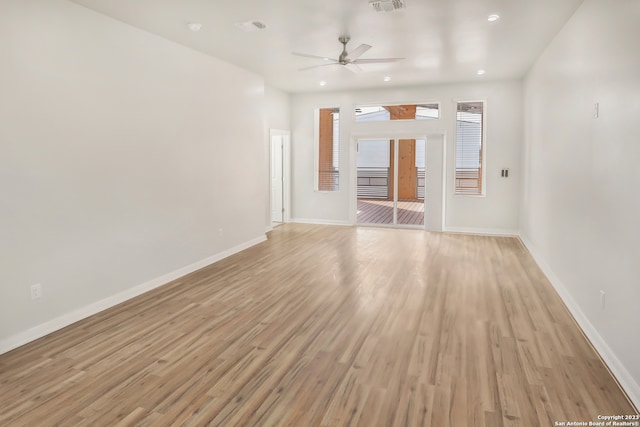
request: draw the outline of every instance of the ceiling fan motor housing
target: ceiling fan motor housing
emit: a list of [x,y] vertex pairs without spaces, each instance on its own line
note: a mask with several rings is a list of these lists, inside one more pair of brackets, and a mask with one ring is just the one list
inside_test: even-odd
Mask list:
[[348,52],[347,54],[346,47],[347,43],[351,40],[349,36],[341,36],[340,35],[339,40],[343,45],[343,50],[338,60],[340,64],[344,65],[348,63],[347,58]]

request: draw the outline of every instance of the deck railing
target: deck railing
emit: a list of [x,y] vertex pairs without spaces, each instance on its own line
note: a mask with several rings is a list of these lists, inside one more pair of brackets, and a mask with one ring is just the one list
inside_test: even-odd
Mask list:
[[455,174],[456,194],[469,195],[477,195],[481,194],[482,182],[482,173],[480,168],[469,169],[457,168]]
[[320,170],[319,173],[318,190],[323,191],[337,191],[339,188],[339,172],[335,168],[330,170]]
[[[391,192],[389,187],[391,183],[389,177],[389,168],[367,168],[361,167],[357,169],[357,198],[388,199]],[[417,199],[424,199],[425,195],[425,168],[416,168],[416,191]]]
[[389,168],[357,168],[357,198],[387,199],[390,193],[389,190]]

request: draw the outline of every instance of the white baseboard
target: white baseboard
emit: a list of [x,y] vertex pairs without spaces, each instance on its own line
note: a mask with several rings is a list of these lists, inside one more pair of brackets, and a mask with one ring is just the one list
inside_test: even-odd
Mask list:
[[[445,227],[443,231],[445,232],[496,236],[506,236],[515,237],[519,236],[519,231],[507,229],[492,229],[476,228],[454,227]],[[305,224],[326,225],[349,226],[354,225],[347,221],[317,219],[294,218],[290,222]],[[358,224],[362,226],[378,226],[381,224]],[[402,226],[394,225],[389,225],[389,227],[398,228],[402,228]],[[416,228],[414,227],[406,227],[409,228]]]
[[325,225],[348,226],[353,225],[347,221],[332,220],[316,219],[293,218],[295,219],[291,219],[291,222],[296,223],[306,224]]
[[549,265],[541,256],[533,244],[524,236],[521,235],[519,237],[521,241],[531,254],[534,259],[563,301],[576,321],[601,357],[626,393],[636,408],[640,408],[640,386],[618,358],[573,298],[564,283],[558,278]]
[[53,319],[0,341],[0,355],[63,328],[135,297],[159,287],[179,278],[230,256],[266,240],[265,235],[245,242],[214,255],[131,288]]
[[505,229],[494,229],[480,228],[458,227],[445,227],[443,231],[445,232],[456,233],[472,234],[477,235],[500,236],[506,236],[515,237],[519,236],[519,231],[515,230]]

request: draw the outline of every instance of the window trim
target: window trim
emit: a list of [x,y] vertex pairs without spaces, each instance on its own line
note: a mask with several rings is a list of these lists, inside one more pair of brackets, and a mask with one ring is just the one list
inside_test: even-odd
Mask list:
[[[454,114],[453,118],[454,126],[454,144],[453,153],[454,151],[452,172],[453,180],[453,197],[460,197],[479,198],[486,197],[487,181],[487,170],[486,166],[487,152],[487,131],[486,131],[488,103],[485,99],[461,99],[453,101],[453,108]],[[479,194],[465,194],[457,192],[456,180],[457,158],[457,138],[458,134],[457,129],[457,120],[458,104],[462,103],[482,103],[483,107],[482,122],[482,131],[481,168],[481,190]]]

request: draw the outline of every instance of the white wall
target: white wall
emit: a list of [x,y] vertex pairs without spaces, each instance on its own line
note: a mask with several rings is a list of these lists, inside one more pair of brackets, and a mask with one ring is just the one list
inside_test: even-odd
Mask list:
[[290,130],[291,126],[290,95],[288,93],[267,85],[265,89],[266,117],[269,129]]
[[[479,232],[516,233],[518,229],[520,175],[519,170],[522,141],[522,83],[518,81],[468,84],[429,86],[395,89],[386,89],[350,92],[335,92],[304,94],[293,94],[291,98],[294,182],[293,197],[293,218],[306,221],[349,223],[350,198],[354,197],[350,192],[349,184],[353,178],[349,170],[355,150],[349,148],[351,135],[370,132],[379,133],[409,132],[425,134],[440,134],[446,136],[446,229]],[[487,197],[466,197],[454,196],[455,128],[456,101],[487,100],[487,139],[486,143],[487,163]],[[314,191],[313,179],[314,167],[314,110],[323,107],[341,107],[341,150],[340,191],[333,193]],[[433,121],[354,123],[354,106],[361,104],[407,103],[438,101],[441,105],[441,119]],[[511,177],[507,179],[500,178],[500,170],[504,167],[511,168]]]
[[[629,393],[634,395],[636,404],[640,404],[640,334],[636,331],[640,321],[640,200],[638,191],[640,156],[640,52],[637,45],[640,38],[640,3],[636,0],[586,0],[537,62],[526,79],[526,142],[523,159],[526,172],[522,200],[522,235],[591,339]],[[601,308],[601,289],[606,293],[605,309]],[[594,103],[599,103],[599,118],[594,118]]]
[[[264,237],[265,200],[264,85],[261,77],[62,0],[10,0],[0,3],[0,269],[0,352],[42,332],[52,325],[60,326],[70,315],[126,292],[168,273]],[[28,287],[36,283],[43,285],[44,298],[31,302]]]

